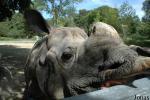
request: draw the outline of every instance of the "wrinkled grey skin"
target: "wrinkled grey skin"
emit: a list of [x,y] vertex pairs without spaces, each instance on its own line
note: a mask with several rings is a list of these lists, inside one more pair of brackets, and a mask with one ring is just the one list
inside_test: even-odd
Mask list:
[[[51,34],[42,39],[42,44],[37,45],[35,46],[38,46],[33,48],[27,64],[28,68],[31,68],[26,70],[27,76],[30,78],[30,73],[32,74],[35,71],[36,78],[39,86],[42,91],[42,92],[52,97],[59,99],[64,97],[63,90],[64,86],[63,77],[66,77],[64,76],[70,68],[71,69],[74,63],[76,63],[78,56],[78,52],[81,46],[87,37],[83,30],[82,30],[78,28],[58,28],[53,30],[55,31],[54,33],[52,29]],[[72,57],[68,60],[66,60],[63,58],[63,54],[66,53],[71,54]],[[44,83],[47,81],[49,83],[47,88],[49,89],[45,90],[43,86],[48,83]],[[28,72],[28,70],[31,71],[31,72]],[[53,93],[51,94],[47,94],[48,93]],[[72,73],[68,76],[70,77],[70,76]],[[48,77],[48,81],[46,80]],[[35,76],[33,75],[31,75],[31,76]]]
[[[132,72],[133,68],[134,65],[135,67],[135,62],[138,57],[138,55],[135,51],[125,44],[124,43],[120,37],[115,29],[111,26],[107,24],[100,22],[95,22],[92,27],[92,31],[91,35],[86,41],[84,47],[85,45],[85,52],[83,58],[81,58],[85,60],[85,62],[89,61],[88,65],[94,65],[94,67],[99,68],[99,71],[102,71],[107,69],[111,69],[109,73],[108,72],[108,76],[102,72],[100,72],[100,76],[102,80],[108,80],[114,78],[119,78]],[[89,60],[89,59],[93,59],[94,60]],[[105,77],[102,76],[105,75]],[[100,56],[95,56],[98,55]],[[90,49],[91,48],[93,49]]]
[[[85,69],[87,69],[86,71],[92,72],[94,77],[96,74],[98,78],[98,79],[94,78],[82,79],[78,79],[79,83],[76,82],[74,82],[78,80],[72,80],[68,81],[68,86],[72,95],[77,95],[81,93],[83,93],[83,91],[92,91],[94,90],[92,87],[97,87],[96,85],[94,86],[92,85],[99,83],[99,84],[111,79],[118,79],[123,77],[123,76],[131,74],[135,69],[132,67],[136,65],[136,61],[138,57],[138,56],[137,52],[129,47],[130,46],[125,45],[117,32],[113,27],[107,24],[101,22],[97,22],[93,24],[92,29],[91,35],[89,37],[85,42],[83,46],[83,50],[80,54],[79,52],[78,63],[78,65]],[[91,73],[88,73],[88,75],[92,75]],[[78,91],[73,91],[76,89],[78,89]],[[82,81],[83,79],[85,82],[86,83],[82,82]],[[88,80],[89,81],[86,81],[84,80]],[[93,80],[93,81],[90,80],[94,79]],[[78,84],[81,83],[83,84]],[[91,87],[90,86],[88,85],[91,85]],[[80,93],[79,91],[80,89]]]
[[[77,95],[85,92],[89,92],[94,90],[95,88],[99,87],[100,84],[105,82],[105,81],[125,78],[132,76],[137,75],[148,69],[150,69],[150,58],[148,57],[142,57],[145,56],[149,56],[150,52],[150,48],[144,48],[137,46],[133,46],[135,45],[128,46],[124,43],[115,29],[111,26],[105,23],[101,22],[97,22],[93,24],[92,29],[91,35],[89,37],[85,42],[83,46],[82,52],[79,52],[78,62],[77,62],[79,66],[86,70],[87,71],[86,75],[89,77],[85,77],[76,79],[69,80],[67,86],[70,89],[71,95]],[[150,73],[148,70],[147,74],[150,75]],[[97,78],[95,78],[95,75],[97,75]],[[141,56],[137,55],[139,54],[143,56]],[[92,73],[87,73],[90,72]]]
[[[138,56],[136,52],[123,43],[117,32],[115,31],[113,27],[103,23],[94,24],[92,30],[91,36],[87,37],[86,33],[82,29],[78,28],[65,27],[61,28],[49,28],[41,15],[36,10],[32,10],[25,13],[25,17],[29,25],[35,30],[39,32],[44,32],[48,34],[42,39],[37,42],[32,49],[27,60],[25,71],[26,87],[24,97],[25,100],[31,100],[29,99],[37,100],[60,99],[64,98],[69,96],[76,95],[88,92],[93,91],[98,88],[99,84],[107,80],[119,78],[125,75],[127,75],[133,71],[133,66],[135,66],[135,61]],[[105,27],[99,27],[99,25]]]
[[76,70],[78,72],[77,68],[72,68],[73,65],[77,62],[78,56],[80,49],[87,37],[86,33],[81,29],[76,27],[72,28],[71,27],[53,28],[49,28],[44,20],[41,16],[37,11],[32,10],[28,12],[30,14],[25,14],[26,19],[29,24],[34,30],[38,29],[38,31],[42,31],[48,33],[50,33],[42,39],[37,42],[32,49],[30,54],[29,55],[26,66],[25,71],[26,81],[27,85],[25,93],[25,99],[33,98],[36,100],[43,98],[48,99],[48,97],[51,99],[62,99],[67,94],[64,94],[65,82],[67,79],[68,81],[70,77],[72,77]]

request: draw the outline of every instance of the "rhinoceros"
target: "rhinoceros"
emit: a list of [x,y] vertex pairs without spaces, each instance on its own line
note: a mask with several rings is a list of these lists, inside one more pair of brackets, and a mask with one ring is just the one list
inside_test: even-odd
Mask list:
[[[97,35],[92,35],[88,37],[84,30],[77,27],[67,27],[55,28],[49,27],[40,13],[35,10],[30,10],[25,13],[25,17],[28,23],[33,30],[37,30],[39,32],[44,32],[48,34],[42,38],[42,39],[36,42],[29,55],[27,59],[25,70],[26,88],[25,87],[24,98],[26,100],[31,100],[29,99],[37,100],[60,99],[74,95],[76,95],[92,91],[97,90],[102,82],[105,82],[105,80],[116,79],[118,75],[119,75],[118,79],[119,78],[124,77],[140,72],[149,68],[150,66],[150,57],[139,57],[137,53],[135,48],[133,49],[127,46],[122,42],[121,38],[117,39],[109,38],[104,35],[100,35],[96,33],[97,27],[93,28],[93,33]],[[120,48],[118,48],[119,55],[115,55],[107,54],[107,52],[101,49],[106,46],[109,51],[109,47],[107,42],[114,46],[119,45]],[[111,29],[107,30],[104,30],[109,32],[113,28],[108,25],[105,25]],[[125,72],[124,74],[119,72],[121,67],[123,72]],[[112,62],[108,57],[114,57]],[[117,70],[117,74],[114,73],[113,70]],[[129,61],[124,66],[125,61]],[[97,36],[99,39],[95,40]],[[123,46],[121,48],[120,44]],[[129,55],[131,50],[131,55]],[[106,61],[110,64],[104,62]],[[128,69],[127,72],[126,68]]]
[[[150,51],[149,48],[144,48],[137,46],[132,45],[130,46],[126,45],[121,38],[118,33],[112,26],[102,22],[97,22],[92,25],[92,29],[91,36],[85,41],[84,46],[84,52],[81,59],[84,59],[84,64],[84,65],[86,64],[99,69],[100,73],[101,80],[108,80],[118,78],[120,77],[121,78],[124,76],[135,73],[141,68],[143,68],[138,65],[144,64],[140,62],[142,62],[147,59],[147,60],[150,58],[145,57],[141,57],[144,55],[149,56]],[[148,64],[149,66],[149,62],[145,62]],[[85,63],[85,62],[89,62],[87,63]],[[150,67],[148,66],[147,66],[148,68]],[[91,60],[88,59],[90,58]]]
[[[143,57],[143,55],[149,56],[150,52],[150,48],[144,48],[137,46],[133,45],[129,46],[125,44],[121,38],[116,30],[111,26],[105,23],[101,22],[97,22],[92,25],[92,30],[90,36],[86,40],[84,43],[82,51],[79,56],[78,59],[78,65],[84,69],[89,69],[86,71],[91,71],[91,73],[85,73],[90,77],[74,79],[68,81],[68,86],[72,95],[77,95],[81,93],[92,91],[94,90],[93,87],[96,87],[100,85],[100,83],[103,83],[110,80],[117,80],[125,78],[128,78],[132,76],[144,73],[144,70],[150,69],[150,58],[148,57]],[[93,76],[97,75],[98,79],[95,79],[95,77],[91,77],[92,74]],[[150,74],[149,70],[147,73],[147,71],[145,73],[145,74]]]

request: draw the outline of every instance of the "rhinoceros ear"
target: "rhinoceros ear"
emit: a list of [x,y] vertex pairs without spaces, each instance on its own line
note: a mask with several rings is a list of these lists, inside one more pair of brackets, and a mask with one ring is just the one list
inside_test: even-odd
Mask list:
[[26,10],[24,14],[25,20],[26,18],[27,23],[32,29],[34,31],[41,33],[42,32],[49,33],[49,30],[50,28],[40,13],[41,12],[39,12],[35,10]]
[[89,33],[88,31],[88,36],[94,35],[96,31],[96,26],[92,26],[90,29]]
[[95,34],[96,30],[96,26],[95,25],[92,29],[92,33]]

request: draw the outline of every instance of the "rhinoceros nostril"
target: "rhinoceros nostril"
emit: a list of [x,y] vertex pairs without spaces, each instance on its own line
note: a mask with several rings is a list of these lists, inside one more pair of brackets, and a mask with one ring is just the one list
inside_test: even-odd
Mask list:
[[108,66],[108,69],[115,69],[120,67],[123,63],[116,62],[116,63],[111,64],[113,65]]
[[46,66],[46,61],[43,61],[39,60],[39,65],[42,66]]
[[104,64],[100,65],[98,69],[99,69],[99,72],[102,71],[109,69],[116,69],[120,67],[124,62],[120,63],[121,62],[115,62],[111,64]]

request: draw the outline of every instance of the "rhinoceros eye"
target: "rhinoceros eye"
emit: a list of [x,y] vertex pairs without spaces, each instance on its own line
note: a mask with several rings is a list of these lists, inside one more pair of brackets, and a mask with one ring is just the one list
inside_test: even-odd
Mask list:
[[61,59],[65,62],[71,59],[73,55],[71,53],[65,52],[64,52],[61,57]]

